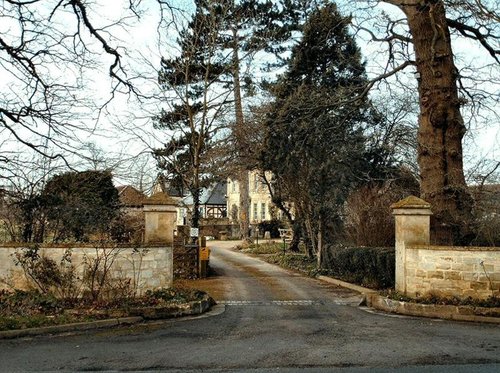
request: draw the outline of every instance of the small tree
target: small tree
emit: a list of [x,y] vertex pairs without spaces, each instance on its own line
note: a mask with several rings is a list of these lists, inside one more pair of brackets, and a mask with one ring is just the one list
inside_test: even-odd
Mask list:
[[45,208],[49,229],[53,241],[59,241],[72,238],[78,241],[88,240],[92,234],[98,234],[107,237],[112,223],[119,213],[119,204],[118,193],[112,182],[112,174],[107,171],[86,171],[82,172],[69,172],[52,177],[47,183],[41,195]]

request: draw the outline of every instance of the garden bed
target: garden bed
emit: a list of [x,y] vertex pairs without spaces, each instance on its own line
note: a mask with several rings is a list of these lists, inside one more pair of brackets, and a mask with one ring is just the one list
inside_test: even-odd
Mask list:
[[108,319],[123,318],[131,316],[140,316],[145,319],[155,319],[188,315],[206,312],[215,302],[205,293],[198,290],[178,288],[170,288],[149,291],[142,296],[117,299],[110,301],[90,302],[80,299],[58,299],[51,295],[41,293],[37,291],[27,291],[0,292],[0,331],[43,327],[56,325],[98,321]]
[[388,297],[377,294],[367,294],[366,300],[367,305],[376,309],[391,313],[413,316],[436,318],[461,321],[480,322],[484,322],[500,324],[500,307],[495,306],[496,300],[489,303],[485,303],[485,307],[476,305],[472,302],[468,304],[453,304],[453,301],[438,301],[435,303],[421,303],[422,300],[406,298],[392,299]]

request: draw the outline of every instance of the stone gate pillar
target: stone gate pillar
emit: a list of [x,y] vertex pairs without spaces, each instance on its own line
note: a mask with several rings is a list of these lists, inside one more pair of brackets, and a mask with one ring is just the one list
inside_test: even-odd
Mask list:
[[396,252],[395,285],[396,291],[406,294],[406,283],[407,257],[406,246],[411,245],[428,245],[430,242],[430,217],[432,214],[429,203],[415,196],[410,196],[402,200],[391,205],[395,219],[395,248]]
[[145,229],[144,243],[157,243],[173,245],[174,235],[174,231],[176,228],[176,202],[161,191],[146,199],[144,203]]

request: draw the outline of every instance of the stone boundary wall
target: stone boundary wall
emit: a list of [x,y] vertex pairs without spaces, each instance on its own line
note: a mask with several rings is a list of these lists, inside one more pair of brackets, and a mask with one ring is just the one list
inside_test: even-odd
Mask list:
[[[71,249],[71,263],[75,266],[78,277],[83,278],[83,274],[86,260],[107,254],[116,256],[110,271],[111,279],[129,279],[139,295],[145,291],[165,287],[171,287],[173,282],[173,247],[160,246],[135,248],[127,247],[104,247],[98,248],[87,245],[80,247],[64,245],[64,247],[50,247],[44,246],[40,248],[39,255],[52,258],[58,265],[67,251]],[[15,265],[14,258],[15,253],[23,250],[24,246],[16,245],[0,247],[0,289],[29,289],[30,285],[25,276],[21,267]]]
[[492,247],[463,247],[420,245],[407,245],[406,250],[406,260],[405,264],[406,280],[406,292],[408,296],[417,297],[432,294],[448,297],[453,296],[460,298],[470,297],[480,299],[484,299],[493,295],[500,296],[500,248]]
[[500,247],[472,247],[436,246],[430,244],[430,217],[432,213],[430,204],[423,200],[414,196],[410,196],[390,206],[395,217],[396,257],[395,290],[410,297],[422,297],[430,295],[449,297],[484,299],[500,295]]

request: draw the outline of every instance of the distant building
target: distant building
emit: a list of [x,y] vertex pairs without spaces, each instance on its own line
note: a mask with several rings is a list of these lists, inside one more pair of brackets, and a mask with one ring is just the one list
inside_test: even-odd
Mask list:
[[[226,183],[220,182],[211,184],[209,187],[202,189],[200,197],[200,218],[205,219],[221,219],[227,217],[226,196]],[[192,196],[188,195],[182,199],[182,201],[178,208],[178,214],[177,225],[189,225],[189,221],[194,204]]]
[[144,193],[129,185],[121,186],[115,187],[118,191],[119,200],[123,211],[126,212],[142,212],[144,203],[144,201],[147,197]]
[[181,188],[173,186],[171,182],[160,173],[155,180],[153,184],[151,194],[153,195],[159,192],[162,192],[166,194],[171,197],[183,198],[188,194]]
[[[254,224],[280,216],[273,205],[267,184],[265,182],[262,176],[262,172],[258,170],[248,171],[249,177],[249,196],[250,200],[249,217],[249,223]],[[239,220],[239,209],[240,203],[239,182],[234,179],[228,178],[227,185],[227,205],[228,215],[232,223],[237,223]],[[266,173],[267,177],[270,177],[271,173]]]

